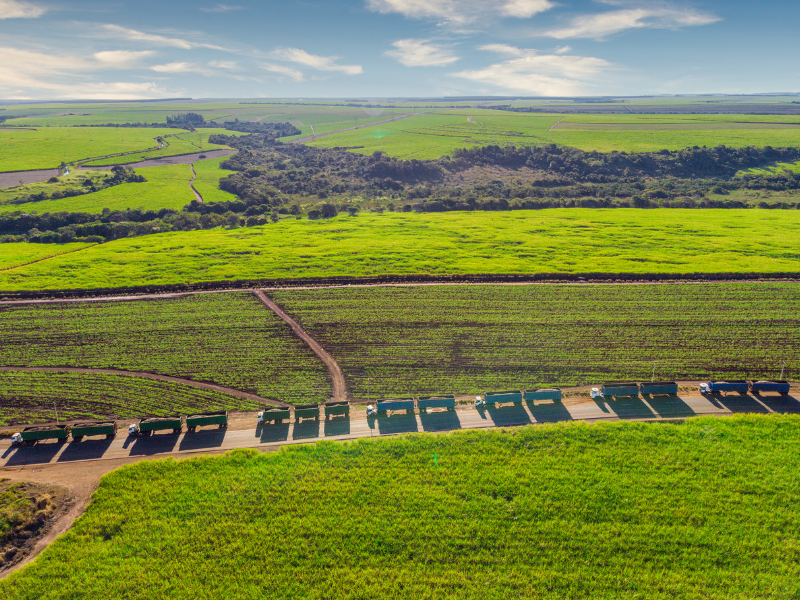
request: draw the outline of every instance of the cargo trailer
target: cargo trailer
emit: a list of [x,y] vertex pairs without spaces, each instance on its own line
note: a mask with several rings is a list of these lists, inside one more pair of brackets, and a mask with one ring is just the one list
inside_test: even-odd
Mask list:
[[298,405],[294,407],[295,420],[298,422],[304,419],[313,419],[318,420],[320,415],[319,404],[317,403],[311,403],[313,404],[302,405]]
[[186,418],[187,431],[194,432],[198,427],[211,426],[216,425],[220,428],[226,427],[228,422],[228,414],[226,410],[220,411],[189,415]]
[[455,399],[454,395],[438,395],[440,396],[419,397],[417,402],[418,408],[422,411],[435,408],[444,408],[450,410],[455,408]]
[[549,388],[547,389],[525,390],[524,395],[525,401],[528,402],[548,400],[555,401],[561,401],[563,397],[562,391],[558,388]]
[[413,411],[415,407],[415,402],[413,397],[409,397],[407,398],[400,398],[384,399],[376,401],[375,410],[379,412],[399,411],[404,410],[409,411]]
[[31,446],[40,441],[51,440],[65,441],[69,437],[70,427],[66,425],[52,425],[48,426],[39,426],[27,427],[12,436],[11,441],[13,445],[22,445]]
[[601,388],[601,392],[604,397],[626,396],[633,397],[637,397],[639,394],[639,385],[634,382],[610,382],[602,384]]
[[790,391],[790,385],[788,381],[784,380],[759,380],[759,381],[750,381],[750,391],[755,395],[765,392],[774,392],[783,395],[788,395]]
[[500,404],[514,403],[515,404],[521,404],[523,400],[523,395],[521,391],[514,390],[510,391],[504,391],[488,392],[484,395],[483,404],[490,406],[496,406]]
[[745,380],[730,380],[726,381],[709,381],[706,383],[701,384],[699,389],[701,393],[712,394],[727,392],[737,392],[741,394],[747,394],[749,390],[749,382]]
[[91,422],[79,423],[72,426],[71,430],[72,438],[79,443],[84,437],[103,436],[107,439],[111,439],[115,437],[117,432],[117,425],[116,421],[97,421]]
[[276,408],[268,409],[258,413],[258,417],[257,419],[259,424],[270,422],[281,423],[284,419],[289,420],[291,416],[290,409],[287,407],[278,407]]
[[678,384],[673,381],[658,381],[660,382],[641,383],[639,386],[641,394],[653,396],[660,395],[678,395]]
[[137,424],[130,425],[128,431],[129,435],[140,436],[149,436],[157,431],[172,430],[176,435],[182,431],[183,420],[181,415],[174,415],[176,416],[147,418],[142,420]]
[[333,401],[325,403],[324,408],[326,421],[330,417],[341,415],[346,417],[349,416],[350,410],[350,404],[346,401]]

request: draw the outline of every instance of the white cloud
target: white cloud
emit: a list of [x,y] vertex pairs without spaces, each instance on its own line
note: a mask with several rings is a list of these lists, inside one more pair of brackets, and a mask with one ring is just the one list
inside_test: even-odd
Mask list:
[[[716,15],[702,12],[692,8],[658,3],[641,6],[632,6],[602,13],[589,15],[581,15],[573,18],[569,26],[545,32],[544,35],[558,39],[577,38],[587,38],[602,39],[625,30],[646,28],[675,29],[690,26],[699,26],[712,24],[721,20]],[[623,6],[621,2],[605,0],[604,4]]]
[[157,34],[152,34],[112,24],[102,24],[101,29],[108,34],[102,37],[112,37],[116,39],[124,39],[132,41],[143,42],[159,46],[165,46],[183,49],[205,48],[226,51],[226,49],[215,45],[199,42],[195,42],[181,38],[169,37]]
[[528,19],[555,6],[551,0],[366,0],[367,9],[383,13],[399,13],[407,17],[419,19],[432,19],[444,24],[466,25],[488,18],[497,18],[508,17]]
[[387,51],[384,54],[395,59],[405,66],[414,67],[445,66],[453,63],[459,60],[458,56],[454,55],[450,49],[443,45],[432,43],[428,40],[412,39],[402,39],[392,43],[395,49]]
[[133,66],[142,59],[154,54],[154,51],[138,51],[120,50],[118,51],[103,51],[95,53],[94,58],[101,63],[110,67],[119,68],[123,68]]
[[201,7],[200,10],[204,12],[211,13],[222,13],[243,10],[244,8],[243,6],[222,4],[218,4],[212,7]]
[[239,64],[234,61],[225,61],[219,60],[221,61],[213,61],[208,63],[210,67],[228,70],[234,70],[239,68]]
[[260,68],[270,72],[275,73],[280,76],[288,77],[293,80],[299,82],[304,81],[304,76],[301,71],[285,66],[268,63],[263,63]]
[[90,60],[76,56],[72,56],[62,53],[47,54],[8,47],[2,47],[0,53],[4,59],[0,64],[0,97],[38,97],[80,99],[91,98],[114,99],[133,99],[162,97],[174,95],[160,88],[154,82],[113,82],[91,81],[92,72],[108,69],[109,65],[101,60]]
[[46,11],[46,9],[36,5],[27,2],[15,0],[0,0],[0,19],[23,18],[36,18],[42,16]]
[[500,44],[481,47],[485,50],[502,53],[514,57],[483,69],[470,70],[454,73],[454,76],[485,84],[489,84],[505,90],[544,96],[574,96],[584,94],[588,86],[603,73],[612,67],[611,63],[599,58],[559,54],[540,54],[534,50],[516,48]]
[[151,70],[162,73],[175,73],[198,72],[199,67],[187,62],[172,62],[172,63],[150,66]]
[[328,57],[311,54],[301,49],[295,48],[279,48],[270,53],[270,58],[305,65],[321,71],[341,72],[350,75],[357,75],[363,73],[363,68],[359,65],[340,65],[335,62],[338,58],[334,56]]

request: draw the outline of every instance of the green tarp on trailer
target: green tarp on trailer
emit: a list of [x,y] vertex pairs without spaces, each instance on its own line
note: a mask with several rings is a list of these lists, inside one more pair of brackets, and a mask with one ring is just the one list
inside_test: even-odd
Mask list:
[[344,401],[333,401],[325,404],[325,413],[326,419],[331,416],[344,415],[349,415],[350,411],[350,406],[348,402]]
[[661,381],[659,382],[642,383],[639,385],[641,394],[646,395],[678,395],[678,384],[673,381]]
[[445,408],[450,409],[455,408],[455,399],[454,395],[439,395],[441,396],[419,397],[418,400],[418,406],[421,410],[425,410],[435,408]]
[[314,419],[318,419],[320,413],[319,408],[319,404],[315,403],[314,404],[302,405],[295,406],[294,412],[296,420],[313,418]]
[[217,425],[217,426],[222,427],[226,426],[228,421],[227,411],[217,411],[217,412],[188,415],[186,418],[186,423],[188,431],[194,431],[198,427]]
[[79,442],[83,437],[92,436],[105,436],[108,438],[115,437],[117,430],[117,424],[113,421],[100,421],[98,422],[93,422],[81,423],[73,425],[71,431],[73,439]]
[[488,392],[485,395],[485,405],[493,405],[509,403],[521,404],[523,400],[522,391],[510,391]]
[[546,400],[561,401],[563,397],[562,391],[557,388],[552,388],[548,389],[526,390],[524,393],[525,400],[528,402]]

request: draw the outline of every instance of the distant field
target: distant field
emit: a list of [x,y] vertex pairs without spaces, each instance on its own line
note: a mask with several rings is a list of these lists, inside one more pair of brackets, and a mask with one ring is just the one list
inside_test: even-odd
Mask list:
[[104,477],[84,515],[32,563],[0,581],[0,591],[8,600],[61,599],[84,597],[147,599],[224,598],[228,599],[369,598],[416,599],[597,598],[704,599],[793,598],[800,575],[797,557],[798,522],[800,419],[797,415],[744,416],[694,419],[682,424],[657,423],[563,424],[502,431],[475,431],[293,446],[275,454],[241,450],[221,457],[147,461],[126,466]]
[[52,127],[32,130],[12,130],[0,128],[0,145],[4,148],[0,160],[0,171],[32,170],[57,167],[63,162],[69,163],[77,160],[119,153],[157,148],[155,137],[177,133],[175,129],[127,128],[84,128]]
[[623,380],[650,380],[654,363],[658,379],[693,380],[708,378],[778,378],[784,359],[791,369],[784,376],[796,380],[800,375],[800,283],[746,283],[742,284],[638,285],[429,286],[410,288],[287,290],[271,294],[340,364],[353,397],[384,396],[448,393],[478,394],[495,389],[516,389],[552,385],[575,386]]
[[235,195],[219,189],[219,181],[234,172],[220,168],[220,164],[229,157],[221,157],[215,159],[199,160],[194,163],[194,167],[196,174],[194,186],[201,195],[205,202],[211,202],[234,201],[238,199]]
[[168,233],[115,241],[47,262],[0,273],[0,290],[88,288],[264,278],[327,277],[341,275],[504,273],[644,273],[797,272],[800,268],[800,238],[795,234],[800,222],[800,211],[659,209],[575,209],[503,212],[401,213],[368,214],[317,221],[291,219],[260,227]]
[[[107,368],[148,372],[210,382],[271,398],[297,403],[328,400],[331,385],[324,366],[304,343],[294,336],[290,329],[251,294],[211,294],[176,300],[74,305],[0,306],[0,366],[37,367],[37,366]],[[67,411],[86,410],[88,400],[75,393],[68,398],[76,404],[61,405]],[[0,387],[0,399],[13,398],[17,388],[7,389]],[[15,382],[1,379],[10,385]]]
[[195,198],[189,186],[192,174],[190,165],[169,165],[171,166],[140,168],[135,171],[147,179],[145,183],[126,183],[88,194],[75,197],[18,204],[0,205],[0,214],[18,211],[42,214],[48,212],[54,213],[62,211],[98,214],[105,208],[112,210],[139,209],[158,210],[164,208],[179,210]]
[[380,150],[400,159],[434,159],[446,155],[459,148],[493,145],[535,145],[552,143],[579,148],[588,151],[602,151],[652,152],[663,149],[676,150],[694,146],[795,146],[800,132],[800,116],[694,115],[558,115],[516,113],[476,109],[458,109],[410,118],[405,120],[361,130],[331,135],[308,144],[319,147],[353,147],[356,152],[367,154]]
[[54,401],[60,420],[118,418],[136,418],[215,410],[255,410],[261,408],[255,402],[217,392],[174,383],[119,375],[8,371],[1,371],[0,379],[0,426],[18,423],[46,423],[54,420]]
[[93,244],[80,243],[58,244],[51,244],[43,245],[27,243],[5,243],[0,245],[0,271],[16,267],[32,262],[90,247]]
[[219,133],[230,135],[245,135],[240,133],[234,133],[219,129],[203,129],[195,133],[183,132],[164,139],[170,145],[163,148],[140,153],[117,157],[102,159],[86,163],[86,166],[99,166],[119,164],[127,164],[150,159],[227,148],[227,146],[208,143],[209,136]]

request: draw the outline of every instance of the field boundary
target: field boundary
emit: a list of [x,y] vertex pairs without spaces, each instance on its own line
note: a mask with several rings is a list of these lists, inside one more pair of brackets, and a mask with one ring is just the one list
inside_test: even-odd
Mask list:
[[138,371],[129,371],[118,369],[67,367],[30,367],[0,366],[0,372],[39,372],[93,374],[103,374],[117,376],[124,376],[141,378],[180,384],[207,390],[215,391],[237,397],[256,401],[273,406],[288,407],[288,404],[213,383],[209,383],[167,375],[162,375]]
[[190,283],[117,287],[113,288],[0,291],[0,304],[8,304],[14,301],[109,298],[123,296],[133,300],[138,296],[152,296],[170,294],[209,292],[266,290],[324,287],[414,285],[520,284],[600,284],[659,284],[706,283],[714,282],[725,283],[756,281],[800,281],[800,272],[777,272],[773,273],[691,273],[687,274],[619,273],[573,273],[490,274],[430,275],[421,274],[413,275],[347,276],[218,281]]
[[11,267],[1,268],[0,272],[8,271],[23,267],[41,262],[55,258],[82,251],[95,246],[99,244],[95,243],[90,243],[85,247],[79,248],[62,253],[49,256],[25,263],[17,265]]

